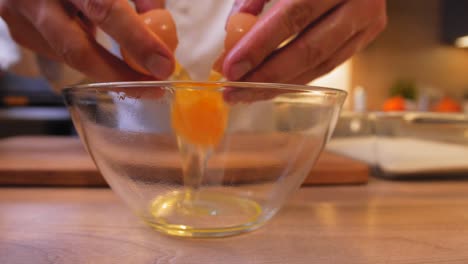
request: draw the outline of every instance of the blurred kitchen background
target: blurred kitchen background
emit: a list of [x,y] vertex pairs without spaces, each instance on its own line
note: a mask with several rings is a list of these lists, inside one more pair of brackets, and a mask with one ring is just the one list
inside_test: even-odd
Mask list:
[[468,8],[468,1],[464,0],[387,0],[389,21],[386,31],[378,37],[374,43],[353,58],[335,72],[331,74],[325,82],[317,81],[321,84],[343,87],[351,93],[347,103],[347,110],[366,108],[371,111],[390,110],[449,111],[463,112],[463,106],[468,100],[468,19],[466,15]]
[[[327,86],[346,90],[350,93],[329,149],[372,165],[377,174],[389,176],[426,174],[430,172],[460,174],[466,176],[468,171],[468,45],[468,0],[388,0],[388,27],[371,45],[326,76],[314,81],[311,85]],[[11,44],[2,33],[0,44],[0,137],[43,134],[52,135],[75,135],[70,118],[58,92],[62,86],[83,81],[85,77],[70,69],[56,64]],[[5,32],[7,25],[0,23],[0,31]],[[434,156],[427,153],[440,154]]]

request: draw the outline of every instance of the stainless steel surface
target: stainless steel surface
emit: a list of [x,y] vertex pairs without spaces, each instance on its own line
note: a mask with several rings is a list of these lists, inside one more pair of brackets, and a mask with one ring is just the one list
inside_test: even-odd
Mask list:
[[21,135],[68,135],[73,134],[73,125],[69,113],[65,107],[14,107],[8,108],[0,109],[0,127],[2,128],[0,131],[0,137],[5,137]]

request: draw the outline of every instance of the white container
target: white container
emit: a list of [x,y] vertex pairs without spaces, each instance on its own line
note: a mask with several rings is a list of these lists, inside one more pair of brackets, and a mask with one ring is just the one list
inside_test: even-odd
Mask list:
[[374,113],[372,117],[376,136],[375,141],[376,168],[379,175],[388,178],[408,178],[438,176],[468,176],[468,117],[462,114],[414,113]]
[[367,96],[365,91],[363,87],[359,86],[355,89],[353,96],[354,102],[354,108],[355,112],[362,113],[367,111]]

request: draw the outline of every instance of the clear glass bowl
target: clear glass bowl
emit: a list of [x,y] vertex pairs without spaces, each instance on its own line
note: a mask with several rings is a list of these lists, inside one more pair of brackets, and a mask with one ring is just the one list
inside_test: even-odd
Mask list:
[[[97,166],[115,193],[119,195],[137,215],[158,231],[172,235],[194,237],[217,237],[237,234],[258,228],[276,214],[285,202],[299,187],[311,169],[332,133],[346,95],[343,91],[317,87],[275,84],[222,82],[218,83],[188,82],[132,82],[94,84],[71,87],[64,90],[64,95],[75,125],[82,140]],[[178,94],[194,91],[209,92],[224,103],[226,115],[222,137],[214,144],[201,146],[184,138],[180,130],[174,129],[174,105],[188,99],[177,99]],[[209,117],[199,117],[202,124]],[[220,119],[214,118],[211,123],[218,124]],[[199,128],[195,128],[184,133],[191,133]]]

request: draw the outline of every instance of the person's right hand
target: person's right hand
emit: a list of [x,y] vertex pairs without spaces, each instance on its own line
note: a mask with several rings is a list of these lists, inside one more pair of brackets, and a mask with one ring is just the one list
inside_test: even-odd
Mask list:
[[[95,29],[98,27],[115,39],[139,64],[143,66],[157,79],[167,79],[174,69],[174,56],[159,39],[148,29],[127,0],[0,0],[0,15],[8,25],[12,36],[17,43],[25,47],[50,58],[61,61],[81,72],[95,81],[119,81],[148,79],[148,76],[144,76],[131,69],[126,63],[111,54],[95,40]],[[160,8],[164,6],[164,0],[133,0],[138,12],[144,12],[154,8]]]

